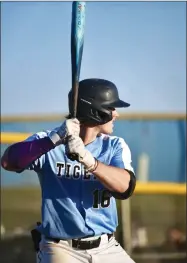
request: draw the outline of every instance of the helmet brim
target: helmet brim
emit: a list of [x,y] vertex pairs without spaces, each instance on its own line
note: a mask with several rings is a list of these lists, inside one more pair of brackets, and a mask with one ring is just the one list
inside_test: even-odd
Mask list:
[[105,107],[112,107],[116,108],[129,107],[130,105],[130,104],[119,99],[118,101],[115,101],[108,104],[102,105]]

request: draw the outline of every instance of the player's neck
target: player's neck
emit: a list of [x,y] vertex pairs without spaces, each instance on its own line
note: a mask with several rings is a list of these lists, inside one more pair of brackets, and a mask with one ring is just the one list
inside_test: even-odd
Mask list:
[[94,141],[98,135],[98,129],[97,131],[96,127],[81,127],[80,132],[80,136],[84,143],[86,145]]

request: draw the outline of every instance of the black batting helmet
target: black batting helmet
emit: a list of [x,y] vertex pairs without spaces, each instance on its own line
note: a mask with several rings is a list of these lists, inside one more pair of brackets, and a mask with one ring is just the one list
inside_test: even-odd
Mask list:
[[[77,118],[80,122],[98,125],[106,123],[112,120],[112,108],[128,107],[131,105],[119,99],[118,91],[114,83],[103,79],[92,78],[90,79],[86,79],[79,82],[78,100],[77,105]],[[69,100],[69,108],[70,116],[72,111],[72,91],[70,91],[68,96]]]

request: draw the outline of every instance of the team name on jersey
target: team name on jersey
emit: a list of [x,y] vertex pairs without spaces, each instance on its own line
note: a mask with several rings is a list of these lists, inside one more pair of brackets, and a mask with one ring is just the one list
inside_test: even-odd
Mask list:
[[97,180],[97,179],[94,175],[87,171],[86,170],[84,166],[80,164],[76,164],[60,162],[56,162],[57,176],[58,177],[63,177],[67,179],[73,179],[77,180],[82,178],[84,180]]

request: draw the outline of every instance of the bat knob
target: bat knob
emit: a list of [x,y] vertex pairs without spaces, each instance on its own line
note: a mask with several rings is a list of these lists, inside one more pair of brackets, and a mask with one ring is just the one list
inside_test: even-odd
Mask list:
[[67,157],[72,161],[78,160],[78,155],[74,153],[69,153],[71,154],[67,154]]

